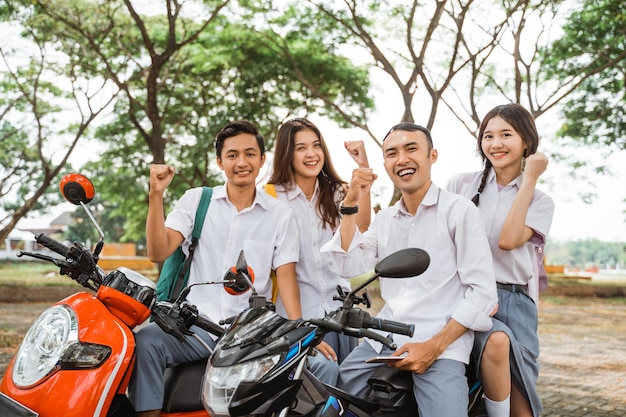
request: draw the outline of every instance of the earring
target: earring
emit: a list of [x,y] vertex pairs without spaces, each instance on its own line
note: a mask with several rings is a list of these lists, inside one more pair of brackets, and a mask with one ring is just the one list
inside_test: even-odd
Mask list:
[[523,155],[521,161],[521,172],[524,172],[525,167],[525,163],[527,156],[528,149],[526,147],[523,152]]

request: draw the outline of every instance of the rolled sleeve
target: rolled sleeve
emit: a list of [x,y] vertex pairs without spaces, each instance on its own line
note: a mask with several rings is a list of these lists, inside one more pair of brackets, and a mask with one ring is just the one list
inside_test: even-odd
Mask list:
[[[331,239],[320,248],[321,253],[328,253],[332,258],[333,263],[337,266],[339,275],[343,278],[350,278],[355,277],[369,271],[376,262],[376,248],[371,243],[376,241],[369,239],[359,231],[357,226],[355,226],[355,233],[351,243],[347,251],[344,251],[341,244],[341,235],[339,230],[335,233]],[[370,233],[371,228],[365,233]]]
[[467,299],[463,299],[453,314],[452,319],[453,319],[465,327],[475,331],[487,331],[491,329],[492,325],[491,317],[482,310],[478,308]]
[[485,331],[491,328],[492,322],[489,315],[497,304],[497,293],[496,284],[491,253],[487,238],[485,234],[482,218],[477,208],[471,204],[462,204],[460,208],[465,210],[464,216],[458,217],[465,219],[456,224],[455,231],[455,242],[457,250],[457,260],[458,272],[461,282],[466,288],[463,299],[453,313],[452,318],[467,328],[477,331]]

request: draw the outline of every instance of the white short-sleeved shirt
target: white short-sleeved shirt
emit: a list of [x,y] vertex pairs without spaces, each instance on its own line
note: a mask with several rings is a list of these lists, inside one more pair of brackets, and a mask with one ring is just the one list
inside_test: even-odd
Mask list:
[[[317,203],[319,195],[319,189],[316,182],[315,192],[310,201],[296,184],[294,189],[289,190],[279,183],[275,185],[277,198],[291,207],[298,226],[300,239],[300,255],[296,268],[300,294],[303,318],[319,318],[340,306],[341,302],[333,300],[333,296],[337,295],[337,284],[349,292],[350,286],[349,281],[339,276],[337,270],[333,265],[332,258],[326,254],[322,254],[320,250],[321,246],[332,238],[334,231],[328,227],[324,228],[323,223],[317,209]],[[280,299],[276,302],[277,312],[282,315],[286,314]],[[338,202],[340,198],[338,194],[336,198]]]
[[[339,266],[342,276],[353,277],[371,270],[375,263],[394,252],[407,248],[422,248],[430,255],[430,266],[421,276],[400,279],[380,278],[381,295],[386,303],[377,317],[416,325],[413,337],[394,335],[394,340],[399,346],[410,341],[423,342],[433,337],[452,319],[471,330],[480,331],[490,330],[492,323],[489,314],[496,305],[497,295],[491,258],[482,220],[478,209],[468,200],[438,187],[433,183],[414,216],[407,212],[402,200],[378,213],[367,231],[363,235],[356,229],[354,238],[347,252],[342,250],[339,231],[321,250],[331,254]],[[468,363],[473,343],[473,331],[468,331],[450,345],[440,357]],[[366,339],[379,352],[382,346],[377,342]]]
[[[499,248],[498,244],[503,224],[509,212],[523,179],[523,173],[500,190],[496,181],[495,172],[492,168],[487,178],[484,189],[481,193],[478,206],[484,222],[494,262],[495,275],[497,282],[506,284],[527,285],[533,277],[533,268],[535,261],[535,245],[544,244],[552,222],[554,210],[554,204],[553,199],[541,191],[535,189],[531,203],[528,210],[525,225],[534,230],[535,234],[529,241],[514,250],[506,251]],[[463,195],[470,199],[476,194],[481,180],[482,171],[455,175],[450,180],[446,187],[450,191]]]
[[[253,204],[239,212],[233,204],[228,200],[225,186],[214,187],[212,197],[191,266],[189,284],[202,282],[222,280],[227,270],[236,264],[240,251],[244,250],[247,265],[253,269],[255,276],[254,284],[258,293],[271,299],[272,287],[269,277],[271,269],[289,263],[298,261],[299,251],[298,230],[290,208],[268,195],[263,190],[257,190]],[[243,311],[248,305],[249,292],[239,295],[232,295],[226,292],[222,284],[194,286],[188,296],[189,302],[197,306],[201,314],[215,321],[231,317]],[[200,200],[202,188],[192,188],[185,192],[166,219],[165,226],[181,233],[185,238],[182,249],[187,252],[191,239],[196,209]]]

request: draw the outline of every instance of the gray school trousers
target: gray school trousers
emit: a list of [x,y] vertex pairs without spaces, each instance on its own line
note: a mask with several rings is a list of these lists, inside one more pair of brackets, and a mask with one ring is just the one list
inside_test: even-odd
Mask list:
[[[418,406],[420,417],[459,417],[468,415],[468,385],[466,377],[466,365],[459,361],[447,359],[440,359],[435,361],[427,371],[422,374],[412,373],[413,379],[414,393]],[[339,368],[338,387],[343,390],[353,395],[364,398],[368,389],[367,380],[377,368],[387,364],[365,363],[366,359],[380,355],[385,356],[391,355],[393,351],[385,346],[379,355],[367,342],[363,342],[343,361]]]
[[[136,332],[136,358],[135,365],[128,388],[129,398],[136,411],[158,410],[162,409],[164,398],[164,374],[166,369],[185,363],[193,362],[202,359],[207,358],[211,355],[204,346],[192,336],[186,337],[185,341],[181,342],[175,337],[164,332],[155,323],[151,323]],[[207,332],[196,326],[192,326],[191,330],[200,336],[213,349],[216,343]]]
[[331,359],[328,359],[318,351],[314,356],[308,356],[309,370],[322,382],[328,385],[336,386],[339,372],[339,366],[349,354],[358,344],[358,339],[343,334],[331,333],[327,333],[323,340],[331,346],[337,355],[337,362]]

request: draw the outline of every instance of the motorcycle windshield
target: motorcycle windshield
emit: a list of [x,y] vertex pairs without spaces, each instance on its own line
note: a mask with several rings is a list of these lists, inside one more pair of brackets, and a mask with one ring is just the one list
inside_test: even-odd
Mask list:
[[224,335],[220,343],[225,348],[230,348],[240,345],[246,345],[258,342],[262,339],[272,338],[275,330],[290,322],[290,321],[267,309],[256,308],[247,310],[239,316]]

